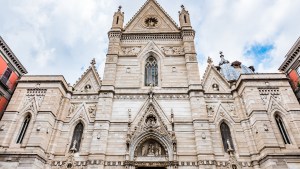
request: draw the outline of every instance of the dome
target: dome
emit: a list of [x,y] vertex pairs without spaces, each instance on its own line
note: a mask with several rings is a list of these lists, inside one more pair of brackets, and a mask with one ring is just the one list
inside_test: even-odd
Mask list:
[[244,65],[240,62],[239,61],[235,61],[231,63],[227,60],[225,60],[224,56],[221,51],[220,53],[221,55],[221,60],[219,63],[219,68],[218,68],[221,74],[229,81],[237,80],[239,78],[240,74],[253,74],[254,72],[255,71],[253,66],[248,67]]

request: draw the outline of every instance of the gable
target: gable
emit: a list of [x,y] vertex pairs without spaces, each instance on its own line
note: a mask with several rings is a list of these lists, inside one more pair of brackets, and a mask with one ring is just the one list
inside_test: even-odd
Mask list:
[[[204,89],[206,93],[230,93],[230,86],[228,82],[226,80],[213,66],[214,65],[209,65],[209,66],[206,73],[205,74],[202,82],[203,86]],[[217,90],[212,86],[216,84],[217,85],[219,90]]]
[[132,33],[151,32],[179,32],[178,26],[162,8],[155,0],[148,0],[143,6],[128,23],[125,27],[125,33]]
[[97,93],[100,89],[101,83],[100,78],[96,70],[93,65],[88,68],[88,69],[76,83],[74,86],[74,93]]

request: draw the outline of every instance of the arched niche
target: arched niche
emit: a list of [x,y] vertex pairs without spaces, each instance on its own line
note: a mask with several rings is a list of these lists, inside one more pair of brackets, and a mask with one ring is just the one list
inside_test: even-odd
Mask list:
[[136,139],[131,143],[130,150],[130,160],[133,161],[146,161],[150,160],[163,161],[172,161],[173,159],[173,148],[172,141],[167,139],[167,138],[156,132],[149,132],[142,134]]

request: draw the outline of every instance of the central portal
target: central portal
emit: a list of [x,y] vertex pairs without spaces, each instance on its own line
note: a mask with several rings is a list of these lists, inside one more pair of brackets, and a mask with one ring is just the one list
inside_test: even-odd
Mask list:
[[164,167],[139,167],[136,169],[167,169]]

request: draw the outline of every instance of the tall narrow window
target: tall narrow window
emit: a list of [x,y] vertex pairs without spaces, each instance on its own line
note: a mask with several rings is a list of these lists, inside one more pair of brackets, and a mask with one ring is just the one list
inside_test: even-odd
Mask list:
[[186,24],[187,22],[186,15],[184,15],[184,20]]
[[229,148],[230,149],[234,150],[233,142],[232,139],[230,129],[228,125],[224,122],[223,121],[220,127],[222,139],[224,148],[224,151],[227,152]]
[[116,24],[118,24],[119,20],[119,16],[117,16],[117,19]]
[[31,116],[29,115],[28,114],[24,120],[23,124],[22,124],[21,128],[17,141],[18,144],[22,143],[24,137],[28,127],[30,120],[31,120]]
[[291,144],[289,137],[284,124],[282,119],[279,115],[275,115],[275,119],[280,132],[285,144]]
[[157,60],[152,56],[151,56],[146,60],[145,69],[145,86],[150,86],[152,84],[153,86],[157,86],[158,84],[158,69]]
[[81,138],[82,140],[83,129],[83,125],[81,122],[77,124],[74,130],[72,139],[70,149],[70,151],[78,152],[80,148]]
[[6,70],[4,73],[1,77],[1,79],[0,79],[2,83],[6,85],[6,84],[9,79],[12,72],[12,71],[8,66]]

